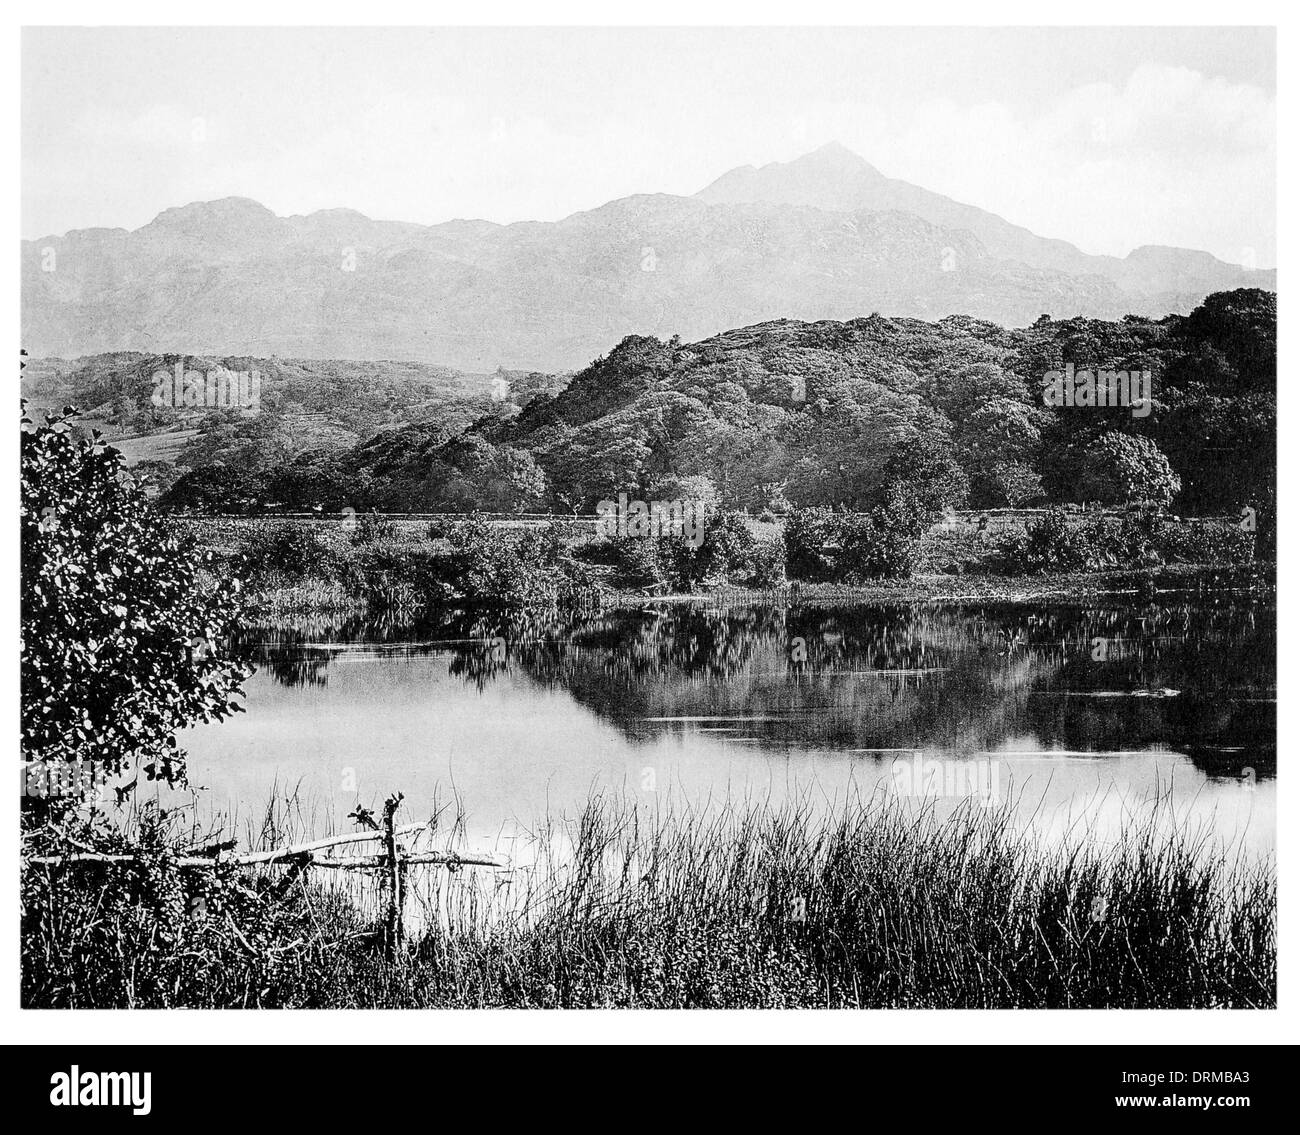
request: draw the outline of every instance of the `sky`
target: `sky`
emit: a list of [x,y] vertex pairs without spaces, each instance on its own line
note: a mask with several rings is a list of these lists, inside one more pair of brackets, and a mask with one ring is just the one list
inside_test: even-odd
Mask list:
[[1276,72],[1274,31],[1250,28],[389,29],[61,28],[24,30],[22,65],[22,229],[29,240],[89,226],[139,228],[167,207],[232,195],[254,198],[282,216],[344,206],[377,218],[432,223],[455,218],[550,221],[637,192],[694,193],[734,166],[788,160],[837,140],[888,174],[987,209],[1045,236],[1064,238],[1088,252],[1124,255],[1143,243],[1201,248],[1231,262],[1264,268],[1276,265]]

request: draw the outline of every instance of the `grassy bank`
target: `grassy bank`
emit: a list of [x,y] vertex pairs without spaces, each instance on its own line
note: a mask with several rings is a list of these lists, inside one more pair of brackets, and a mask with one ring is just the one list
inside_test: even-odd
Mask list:
[[[1018,602],[1053,601],[1106,596],[1131,596],[1149,601],[1162,594],[1245,592],[1260,598],[1270,598],[1276,591],[1276,569],[1272,563],[1210,563],[1084,572],[1049,572],[1030,574],[980,574],[960,575],[919,573],[905,580],[883,580],[865,584],[796,583],[775,591],[759,591],[727,585],[709,589],[708,598],[719,603],[750,603],[772,601],[808,603],[829,602],[914,602],[980,600]],[[644,596],[623,594],[612,598],[613,603],[645,603]],[[700,595],[678,595],[659,598],[678,601],[700,601]]]
[[[175,869],[157,830],[138,842],[138,862],[126,866],[32,868],[23,872],[23,1005],[29,1007],[861,1007],[1268,1007],[1276,1002],[1276,880],[1271,861],[1232,858],[1186,828],[1162,823],[1158,805],[1116,844],[1081,834],[1064,846],[1043,844],[1015,828],[1010,809],[962,808],[947,818],[879,795],[829,815],[808,808],[732,805],[652,814],[621,798],[593,798],[580,817],[543,828],[511,872],[430,870],[413,882],[410,898],[422,927],[403,958],[391,962],[380,948],[375,898],[319,884],[313,875],[274,870],[238,877]],[[283,840],[283,825],[271,822],[265,838]]]
[[[442,602],[472,602],[476,590],[487,589],[491,597],[523,605],[552,598],[558,590],[604,603],[639,603],[647,599],[782,602],[819,600],[906,601],[977,599],[1033,600],[1128,594],[1151,598],[1162,591],[1248,591],[1266,596],[1274,590],[1274,568],[1270,563],[1220,557],[1222,540],[1198,540],[1192,548],[1201,557],[1182,562],[1110,563],[1093,569],[1018,568],[1007,562],[1005,541],[991,541],[979,532],[955,532],[936,527],[922,539],[914,572],[902,577],[835,582],[789,579],[779,567],[765,572],[762,587],[738,573],[705,581],[690,590],[676,590],[663,580],[651,583],[607,553],[611,544],[595,535],[591,523],[521,524],[485,522],[480,533],[456,552],[447,537],[456,522],[369,518],[351,523],[281,519],[171,520],[203,549],[214,553],[225,575],[244,579],[246,608],[254,616],[323,613],[352,615],[394,609],[414,612]],[[752,522],[757,548],[777,548],[782,542],[781,525]],[[534,546],[520,549],[521,538]]]

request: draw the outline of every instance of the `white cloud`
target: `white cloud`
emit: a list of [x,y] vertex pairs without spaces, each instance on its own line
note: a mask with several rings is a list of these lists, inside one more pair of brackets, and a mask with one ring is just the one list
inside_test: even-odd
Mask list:
[[[1236,261],[1251,247],[1259,264],[1274,263],[1276,101],[1240,64],[1231,79],[1192,66],[1145,62],[1145,34],[1117,32],[1106,42],[1129,55],[1123,67],[1102,51],[1090,78],[1091,59],[1061,54],[1077,37],[994,30],[868,34],[663,32],[580,36],[519,32],[500,40],[485,32],[430,35],[220,32],[223,51],[200,50],[217,32],[114,33],[111,52],[99,32],[48,33],[36,64],[24,57],[24,231],[30,236],[101,223],[138,227],[167,206],[232,194],[255,198],[282,214],[345,205],[378,217],[430,223],[463,215],[494,220],[554,219],[634,192],[693,192],[737,163],[786,160],[836,138],[888,173],[996,212],[1044,235],[1068,239],[1088,251],[1122,255],[1143,242],[1199,247]],[[1199,56],[1231,65],[1254,41],[1225,29],[1205,29]],[[1176,61],[1178,53],[1160,40],[1152,42]]]
[[1141,243],[1202,247],[1234,263],[1251,254],[1262,266],[1272,263],[1275,238],[1275,103],[1262,90],[1175,67],[1142,66],[1121,87],[1101,82],[1077,87],[1031,111],[1017,112],[997,102],[963,105],[951,99],[929,99],[905,117],[855,130],[852,107],[840,107],[832,117],[844,122],[845,143],[868,155],[886,172],[986,208],[1044,235],[1071,240],[1090,252],[1123,255]]

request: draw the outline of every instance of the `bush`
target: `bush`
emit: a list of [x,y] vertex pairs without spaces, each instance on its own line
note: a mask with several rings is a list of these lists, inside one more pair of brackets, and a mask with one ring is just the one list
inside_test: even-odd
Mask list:
[[726,510],[710,516],[706,522],[703,539],[697,549],[683,538],[674,537],[667,542],[673,557],[673,568],[678,584],[692,591],[698,584],[708,581],[724,582],[734,575],[748,579],[753,573],[757,542],[743,514]]
[[1161,548],[1166,562],[1200,563],[1246,563],[1254,558],[1254,541],[1252,534],[1235,525],[1201,521],[1190,521],[1183,523],[1171,523],[1161,531]]
[[360,545],[354,557],[343,565],[343,576],[350,592],[360,596],[372,610],[420,610],[448,598],[442,568],[443,558],[428,550],[401,548],[372,543]]
[[[125,468],[121,454],[94,436],[86,439],[75,428],[75,409],[48,415],[40,425],[26,417],[25,406],[21,424],[21,748],[23,759],[42,767],[58,764],[93,767],[97,776],[115,776],[140,766],[149,779],[182,780],[185,764],[176,734],[193,723],[223,719],[240,710],[241,684],[249,671],[228,647],[238,614],[238,581],[216,579],[212,561],[161,522]],[[43,803],[24,795],[24,810],[46,812],[76,800]]]
[[996,558],[999,568],[1012,574],[1052,571],[1097,570],[1118,567],[1152,567],[1174,562],[1195,563],[1247,562],[1252,558],[1253,544],[1250,535],[1233,526],[1200,521],[1169,522],[1153,511],[1116,515],[1077,515],[1056,508],[1030,525],[1024,533],[1014,534],[1004,542]]
[[783,542],[779,539],[757,541],[751,560],[752,566],[748,575],[743,581],[747,586],[760,590],[775,590],[785,585],[787,581],[786,570],[786,551]]
[[789,578],[812,582],[830,581],[836,577],[840,523],[834,510],[823,506],[794,510],[787,519],[783,533],[786,557],[786,571]]
[[759,544],[742,513],[729,511],[709,515],[704,523],[702,539],[697,545],[679,533],[664,536],[618,537],[599,542],[600,547],[591,552],[590,558],[597,561],[609,559],[617,569],[619,581],[628,585],[690,592],[707,583],[719,583],[734,579],[748,584],[756,575]]
[[1073,522],[1064,510],[1054,509],[1029,524],[1024,532],[1013,533],[1003,542],[997,557],[1004,571],[1017,574],[1085,569],[1092,565],[1092,539],[1085,522]]
[[928,527],[928,518],[916,499],[901,488],[889,490],[883,502],[866,514],[818,508],[798,510],[787,520],[785,531],[786,567],[789,577],[811,582],[836,582],[859,583],[869,579],[904,578],[911,574],[919,556],[921,539]]
[[554,522],[543,527],[509,528],[475,517],[449,524],[446,537],[451,547],[450,553],[435,557],[431,567],[441,599],[505,606],[550,605],[588,581],[584,573],[565,556],[564,529]]
[[378,513],[370,512],[361,515],[351,530],[351,541],[354,545],[367,546],[398,541],[402,535],[402,526]]
[[592,558],[598,562],[609,562],[615,569],[615,581],[621,585],[667,591],[671,587],[668,569],[657,539],[643,538],[615,538],[596,541],[592,548]]
[[258,587],[275,577],[334,579],[339,577],[342,559],[322,530],[313,521],[265,521],[254,525],[241,542],[240,551],[242,566],[250,583]]

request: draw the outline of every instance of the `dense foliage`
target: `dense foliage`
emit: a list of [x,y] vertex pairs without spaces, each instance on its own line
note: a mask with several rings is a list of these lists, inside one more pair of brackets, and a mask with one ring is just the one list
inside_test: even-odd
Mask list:
[[[416,511],[590,511],[621,493],[646,499],[665,482],[705,479],[716,488],[720,507],[779,517],[794,507],[877,509],[900,478],[928,512],[966,505],[983,508],[1071,502],[1155,502],[1192,515],[1228,514],[1250,505],[1261,517],[1261,541],[1270,545],[1275,473],[1276,296],[1250,289],[1212,295],[1188,317],[1042,320],[1025,329],[1006,329],[962,315],[934,322],[873,316],[841,323],[780,321],[732,331],[693,345],[632,335],[569,381],[534,382],[526,399],[486,406],[469,428],[454,415],[429,414],[423,422],[382,430],[359,444],[276,455],[274,431],[248,421],[233,427],[253,449],[211,439],[184,452],[190,471],[167,493],[167,506],[204,512],[220,508],[223,493],[230,512],[269,508]],[[1137,414],[1128,406],[1050,406],[1043,397],[1044,377],[1066,366],[1151,371],[1151,413]]]
[[56,765],[94,768],[96,777],[115,776],[139,765],[147,777],[178,778],[185,771],[175,732],[199,721],[218,720],[243,708],[236,699],[246,670],[229,655],[228,642],[236,610],[236,583],[207,570],[211,558],[199,555],[156,517],[114,449],[74,429],[75,411],[50,414],[39,424],[23,412],[21,442],[21,593],[22,753],[40,771]]
[[1082,514],[1053,509],[1021,531],[1008,536],[998,549],[996,559],[1002,569],[1011,573],[1094,570],[1125,566],[1155,566],[1174,563],[1246,563],[1254,557],[1254,534],[1238,526],[1212,523],[1166,523],[1156,512],[1137,512],[1121,516],[1101,514]]

